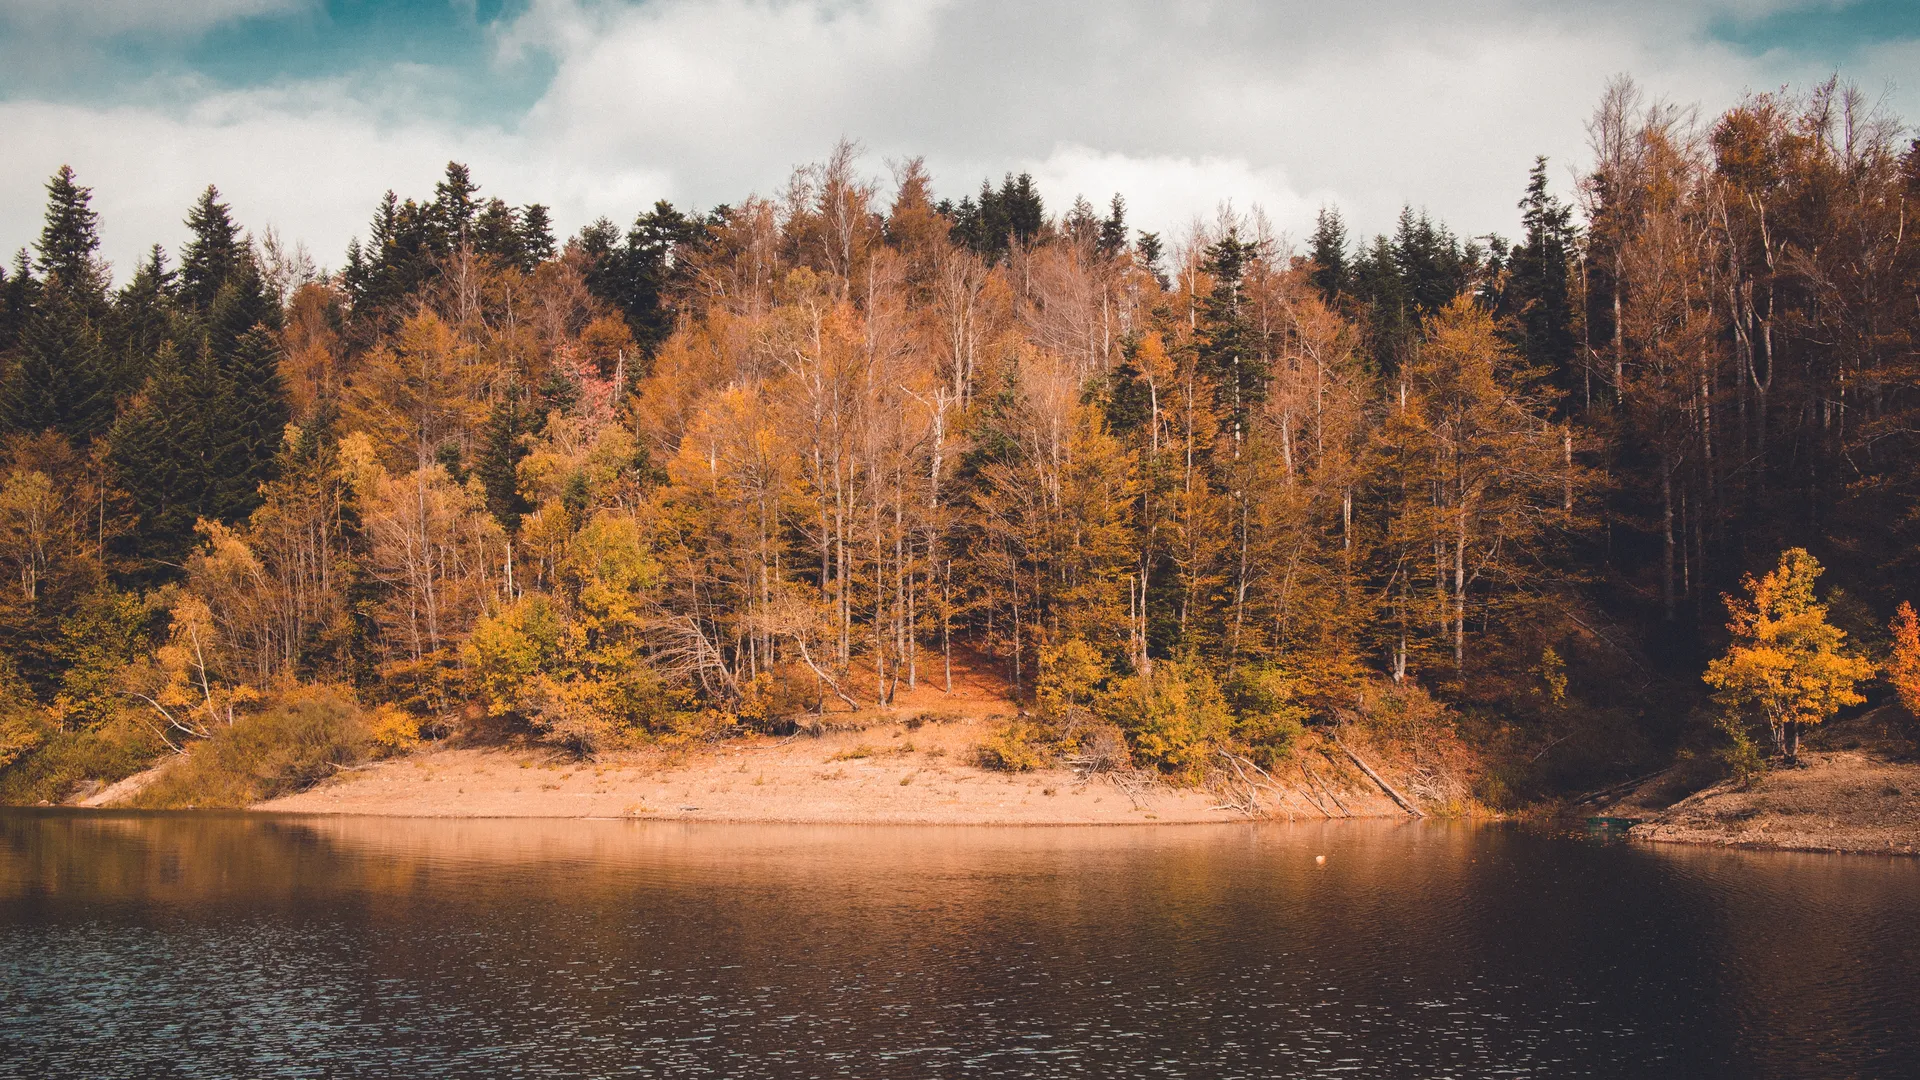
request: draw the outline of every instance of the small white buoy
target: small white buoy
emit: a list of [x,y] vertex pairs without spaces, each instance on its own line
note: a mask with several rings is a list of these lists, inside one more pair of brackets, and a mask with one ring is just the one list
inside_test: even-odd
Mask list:
[[1324,865],[1327,860],[1325,855],[1316,855],[1315,861],[1317,865]]

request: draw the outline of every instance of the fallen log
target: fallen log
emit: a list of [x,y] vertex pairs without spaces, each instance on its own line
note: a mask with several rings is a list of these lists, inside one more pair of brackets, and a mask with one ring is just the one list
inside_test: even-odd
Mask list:
[[1424,818],[1424,813],[1394,788],[1341,740],[1336,733],[1334,737],[1334,744],[1340,749],[1371,779],[1391,798],[1403,809],[1417,818]]

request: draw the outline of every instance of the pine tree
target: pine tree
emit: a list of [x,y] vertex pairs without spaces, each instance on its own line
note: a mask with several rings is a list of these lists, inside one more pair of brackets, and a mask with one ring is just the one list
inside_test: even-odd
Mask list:
[[140,559],[161,568],[182,566],[193,543],[195,522],[202,517],[215,517],[213,503],[214,477],[223,455],[218,431],[225,397],[215,363],[203,346],[185,357],[169,342],[156,358],[138,404],[112,428],[108,457],[131,499],[136,516],[134,541]]
[[1315,227],[1310,240],[1310,256],[1313,266],[1309,276],[1325,301],[1331,303],[1349,287],[1349,272],[1346,248],[1348,239],[1346,227],[1338,210],[1323,206],[1317,215]]
[[465,164],[449,161],[443,179],[435,185],[435,200],[430,209],[430,215],[437,233],[435,245],[440,252],[449,252],[475,239],[472,234],[481,208],[478,199],[479,186],[472,181],[469,168]]
[[1128,234],[1126,223],[1126,205],[1122,196],[1117,192],[1112,198],[1108,217],[1101,223],[1097,249],[1106,258],[1116,258],[1126,251]]
[[553,258],[556,250],[549,210],[544,204],[534,203],[521,208],[519,250],[522,258],[521,267],[523,272],[530,273],[542,263]]
[[1572,264],[1576,236],[1571,207],[1563,204],[1547,190],[1547,158],[1538,157],[1530,173],[1526,197],[1518,204],[1523,211],[1524,239],[1510,254],[1510,273],[1503,308],[1515,316],[1521,331],[1518,343],[1529,364],[1551,372],[1563,394],[1573,390],[1575,353]]
[[114,301],[112,345],[115,365],[113,376],[116,394],[122,396],[137,390],[146,378],[149,365],[164,341],[175,334],[174,313],[177,273],[167,266],[164,248],[156,243],[125,287],[120,290]]
[[37,245],[37,268],[43,277],[62,280],[71,295],[78,299],[93,300],[104,294],[105,275],[94,259],[99,245],[97,213],[90,208],[91,189],[77,184],[71,167],[63,165],[47,184],[48,200],[43,229]]
[[499,198],[488,199],[473,225],[473,247],[476,252],[496,260],[502,265],[519,267],[522,263],[520,223],[516,211]]
[[18,346],[23,331],[40,291],[40,283],[33,277],[29,258],[25,248],[16,253],[11,274],[0,267],[0,357],[9,354]]
[[78,446],[103,433],[112,424],[116,408],[113,356],[89,311],[88,296],[76,297],[62,276],[51,277],[22,329],[19,358],[0,387],[0,423],[9,432],[31,433],[51,430],[64,434]]
[[229,207],[220,201],[218,189],[210,183],[190,210],[185,222],[193,235],[181,252],[180,295],[182,303],[192,312],[204,312],[213,305],[217,295],[237,268],[244,252],[239,228],[232,220]]
[[517,534],[522,516],[535,509],[518,490],[518,464],[530,452],[523,438],[536,428],[535,418],[529,416],[519,393],[510,392],[494,405],[481,435],[481,444],[475,471],[485,491],[488,510],[509,534]]
[[1212,288],[1201,306],[1201,320],[1197,340],[1200,371],[1213,383],[1217,413],[1231,430],[1236,445],[1245,438],[1252,412],[1265,398],[1269,376],[1267,360],[1255,346],[1242,303],[1244,277],[1257,253],[1255,245],[1240,238],[1236,230],[1230,230],[1227,235],[1206,248],[1202,266],[1212,279]]

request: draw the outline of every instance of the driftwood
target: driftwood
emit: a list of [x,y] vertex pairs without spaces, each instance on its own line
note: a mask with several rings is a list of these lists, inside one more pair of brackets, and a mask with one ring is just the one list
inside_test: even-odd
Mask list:
[[[1342,817],[1350,818],[1354,816],[1325,781],[1318,775],[1317,771],[1305,768],[1303,761],[1301,767],[1303,773],[1308,775],[1321,792],[1340,812]],[[1333,761],[1329,758],[1330,766]]]
[[1313,796],[1311,789],[1314,783],[1314,779],[1306,770],[1302,762],[1295,760],[1296,767],[1308,782],[1308,787],[1304,789],[1298,789],[1304,798],[1318,810],[1327,819],[1334,817],[1319,800]]
[[1350,748],[1335,733],[1333,742],[1371,779],[1391,798],[1403,809],[1416,818],[1424,818],[1424,813],[1394,788]]
[[1580,806],[1605,800],[1615,795],[1636,787],[1659,775],[1660,769],[1639,776],[1588,792],[1571,801],[1569,806]]

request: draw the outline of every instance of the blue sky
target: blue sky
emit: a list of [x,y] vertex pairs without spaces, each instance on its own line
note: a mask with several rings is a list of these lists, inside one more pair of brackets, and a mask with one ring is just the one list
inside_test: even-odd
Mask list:
[[958,194],[1008,170],[1033,170],[1053,206],[1125,192],[1139,224],[1178,236],[1227,200],[1299,235],[1322,203],[1338,204],[1362,231],[1386,227],[1402,201],[1426,207],[1467,234],[1515,230],[1515,203],[1533,154],[1550,154],[1562,190],[1584,154],[1583,122],[1608,75],[1631,72],[1651,94],[1716,111],[1747,91],[1807,85],[1837,70],[1897,114],[1919,118],[1920,1],[1902,0],[1593,0],[1575,5],[1516,0],[1336,5],[1300,0],[1100,0],[212,0],[187,5],[135,0],[0,0],[0,242],[10,251],[34,236],[46,175],[69,162],[95,190],[109,257],[122,268],[150,243],[179,244],[183,211],[201,186],[218,183],[245,224],[306,243],[321,263],[334,265],[384,189],[425,194],[449,157],[469,162],[487,193],[550,204],[567,230],[603,214],[624,221],[658,197],[701,207],[777,190],[795,164],[820,157],[842,135],[862,141],[874,177],[908,156],[925,155],[942,190]]

